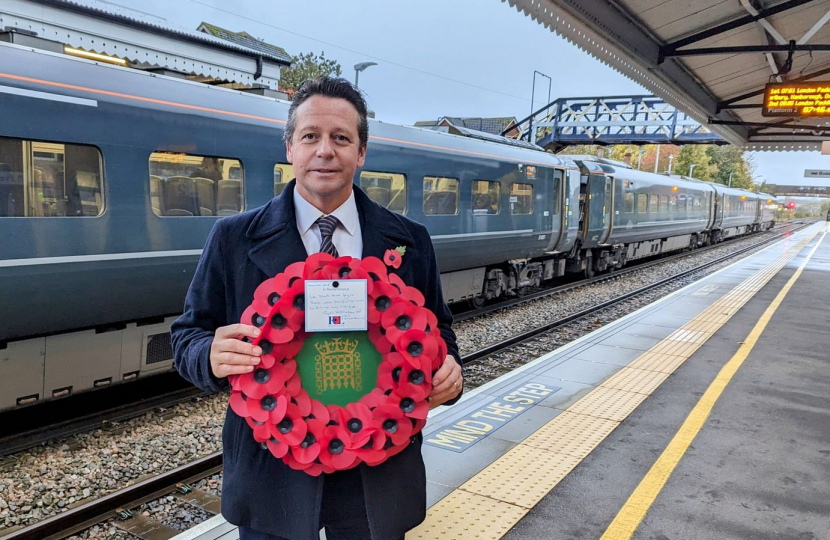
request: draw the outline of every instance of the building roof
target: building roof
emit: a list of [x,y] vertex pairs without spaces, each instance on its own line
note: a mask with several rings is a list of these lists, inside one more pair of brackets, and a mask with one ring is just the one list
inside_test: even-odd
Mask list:
[[830,40],[830,7],[827,1],[793,0],[764,2],[709,0],[599,0],[588,2],[577,0],[506,0],[509,4],[604,63],[636,81],[730,142],[749,150],[817,150],[830,133],[826,119],[765,118],[760,114],[764,85],[779,78],[784,82],[803,80],[817,82],[830,80],[830,54],[808,50],[812,46],[826,47]]
[[242,46],[251,49],[256,50],[274,57],[278,57],[289,63],[291,62],[291,58],[283,48],[270,44],[262,40],[256,38],[244,31],[240,32],[234,32],[226,29],[203,21],[198,27],[197,31],[209,34],[213,36]]
[[472,129],[473,130],[499,135],[517,122],[516,117],[497,117],[491,118],[469,117],[441,117],[436,120],[418,121],[414,125],[418,127],[432,127],[442,125],[443,122],[447,122],[455,127]]
[[177,26],[162,18],[143,12],[125,7],[103,0],[32,0],[36,3],[51,6],[104,20],[169,36],[181,40],[193,42],[203,45],[232,51],[237,53],[256,58],[260,57],[282,65],[290,65],[290,58],[284,50],[276,47],[281,53],[269,52],[243,44],[219,38],[206,33],[193,31]]

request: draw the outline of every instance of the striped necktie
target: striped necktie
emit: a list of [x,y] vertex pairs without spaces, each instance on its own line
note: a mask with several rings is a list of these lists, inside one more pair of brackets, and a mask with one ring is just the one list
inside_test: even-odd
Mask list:
[[338,218],[332,215],[320,217],[316,222],[320,229],[322,240],[319,252],[327,253],[336,258],[340,256],[339,255],[337,250],[333,243],[333,234],[339,223]]

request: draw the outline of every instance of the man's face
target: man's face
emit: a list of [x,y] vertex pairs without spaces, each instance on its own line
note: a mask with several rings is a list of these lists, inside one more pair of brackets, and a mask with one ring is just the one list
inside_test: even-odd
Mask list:
[[[350,196],[354,176],[357,169],[363,166],[365,157],[365,148],[361,150],[358,132],[358,113],[354,106],[344,99],[315,95],[302,103],[295,111],[296,128],[291,141],[286,144],[288,160],[293,166],[300,195],[323,211],[330,213]],[[335,202],[337,206],[329,208]],[[321,203],[328,208],[321,208]]]

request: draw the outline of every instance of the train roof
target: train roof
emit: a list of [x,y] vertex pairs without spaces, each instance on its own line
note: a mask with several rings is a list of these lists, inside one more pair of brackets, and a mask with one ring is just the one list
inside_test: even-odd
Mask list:
[[[290,103],[279,99],[123,67],[7,43],[0,43],[0,60],[14,64],[12,72],[25,78],[29,87],[55,94],[114,103],[126,106],[206,116],[223,120],[255,124],[283,130]],[[370,144],[386,144],[459,154],[482,159],[491,159],[547,167],[555,166],[576,169],[576,165],[566,157],[526,147],[522,144],[512,145],[482,137],[460,136],[433,130],[395,124],[369,118]],[[36,59],[27,58],[28,55],[39,55]],[[56,80],[56,74],[60,74],[60,80]]]

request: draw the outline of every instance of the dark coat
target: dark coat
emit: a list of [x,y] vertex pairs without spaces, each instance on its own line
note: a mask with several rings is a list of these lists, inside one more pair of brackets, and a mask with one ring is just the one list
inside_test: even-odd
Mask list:
[[[210,234],[185,300],[184,313],[171,327],[175,366],[182,376],[200,388],[211,391],[228,391],[228,379],[217,379],[211,372],[209,356],[215,329],[238,322],[260,283],[284,270],[289,264],[306,259],[307,254],[296,227],[293,199],[294,184],[293,180],[280,196],[258,209],[218,220]],[[222,513],[230,523],[293,539],[317,540],[323,480],[289,468],[257,444],[246,421],[228,409],[223,431],[224,469]],[[363,240],[363,255],[382,257],[386,250],[402,245],[407,248],[401,267],[395,271],[404,281],[424,293],[426,306],[435,313],[449,352],[460,362],[454,333],[451,329],[452,317],[443,299],[439,271],[429,235],[425,227],[375,204],[356,186],[355,193]],[[422,436],[417,434],[406,450],[376,467],[360,466],[372,538],[381,539],[398,537],[424,520],[426,507],[426,477],[421,451]]]

